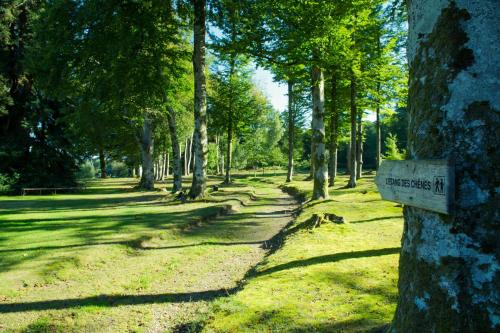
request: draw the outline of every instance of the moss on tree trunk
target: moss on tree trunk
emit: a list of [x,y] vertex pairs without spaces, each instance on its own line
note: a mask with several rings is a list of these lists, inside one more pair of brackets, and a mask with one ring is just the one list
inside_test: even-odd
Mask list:
[[449,159],[455,163],[455,201],[453,213],[448,216],[412,207],[404,208],[405,223],[400,261],[399,300],[391,331],[400,333],[425,332],[461,333],[466,332],[497,332],[500,328],[500,287],[499,262],[500,246],[498,231],[499,136],[500,120],[500,60],[500,29],[500,4],[497,0],[473,1],[446,1],[414,0],[409,2],[409,45],[408,52],[410,67],[409,108],[409,154],[411,159]]

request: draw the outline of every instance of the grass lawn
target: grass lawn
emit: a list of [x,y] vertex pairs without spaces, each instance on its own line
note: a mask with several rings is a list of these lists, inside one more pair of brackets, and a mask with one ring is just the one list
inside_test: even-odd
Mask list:
[[[288,229],[284,246],[266,258],[249,276],[242,290],[230,297],[217,300],[213,307],[215,313],[207,320],[204,330],[208,332],[365,332],[377,329],[391,321],[397,300],[397,272],[400,243],[403,225],[402,210],[393,203],[381,201],[373,181],[373,176],[368,176],[360,181],[357,189],[343,189],[347,182],[347,177],[339,177],[337,185],[330,190],[330,200],[321,202],[307,202],[297,220],[295,225]],[[346,224],[325,224],[313,230],[304,227],[312,213],[327,212],[344,217]],[[295,181],[288,186],[309,197],[312,191],[312,182]],[[265,182],[283,183],[283,178],[270,177]],[[299,175],[295,179],[303,179],[305,175]]]
[[[238,182],[211,194],[208,200],[179,204],[166,192],[137,192],[132,189],[137,181],[132,179],[110,179],[88,183],[88,190],[80,194],[9,197],[0,197],[0,332],[156,332],[171,331],[208,310],[207,304],[216,297],[227,295],[251,268],[262,259],[266,251],[261,245],[279,231],[292,218],[279,212],[288,206],[293,207],[293,201],[278,189],[268,184],[258,184],[254,187]],[[221,207],[229,204],[236,208],[236,212],[208,222],[204,218],[217,214]]]
[[[401,208],[390,202],[381,201],[373,182],[373,176],[366,176],[356,189],[344,189],[348,178],[340,176],[327,201],[305,202],[293,225],[291,213],[297,205],[277,187],[283,183],[284,174],[274,172],[236,177],[234,185],[222,187],[206,200],[179,204],[166,191],[138,192],[132,190],[137,181],[132,179],[110,179],[90,182],[86,192],[78,194],[13,197],[0,197],[0,332],[349,332],[367,332],[389,323],[395,310],[398,256],[403,224]],[[328,223],[310,230],[307,220],[317,212],[328,212],[344,217],[346,224]],[[298,175],[293,183],[286,185],[293,191],[308,197],[311,193],[311,182],[301,180],[306,175]],[[269,249],[269,240],[287,225],[282,246]],[[235,210],[231,213],[210,221],[227,204]],[[272,244],[279,243],[282,237],[276,237]],[[219,183],[222,179],[212,179],[210,183]]]

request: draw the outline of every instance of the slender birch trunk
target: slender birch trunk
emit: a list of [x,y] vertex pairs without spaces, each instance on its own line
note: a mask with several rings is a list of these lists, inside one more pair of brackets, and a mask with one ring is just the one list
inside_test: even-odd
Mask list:
[[140,187],[145,189],[150,190],[154,189],[154,173],[153,150],[154,149],[153,142],[153,126],[152,121],[147,114],[144,117],[144,122],[143,126],[139,140],[140,144],[139,144],[141,153],[142,163],[142,174],[139,185]]
[[356,124],[357,117],[356,94],[356,80],[355,75],[353,71],[351,71],[350,94],[350,106],[351,110],[350,117],[351,126],[350,141],[350,177],[348,184],[348,187],[352,188],[356,187],[356,182],[357,178],[356,171],[357,173],[356,153],[357,149],[356,148],[357,145],[356,140],[357,135]]
[[399,300],[391,332],[482,333],[500,332],[500,273],[499,210],[499,160],[500,142],[499,138],[500,118],[500,42],[500,2],[496,0],[470,1],[466,0],[444,1],[412,0],[408,2],[409,30],[408,60],[410,68],[409,97],[409,158],[414,160],[447,159],[453,163],[455,184],[453,212],[449,216],[410,206],[404,208],[405,220],[399,268]]
[[187,166],[188,160],[188,154],[189,142],[189,138],[186,138],[185,142],[185,146],[183,156],[183,162],[184,176],[189,176],[189,171]]
[[172,145],[173,155],[173,181],[172,194],[182,190],[182,171],[181,150],[179,141],[177,133],[175,111],[169,106],[168,108],[167,117],[170,135],[170,140]]
[[193,149],[194,133],[193,131],[189,140],[189,144],[188,157],[187,166],[188,174],[190,174],[192,170],[192,165],[194,152]]
[[329,162],[329,186],[334,186],[336,178],[337,172],[337,162],[338,140],[338,125],[339,117],[337,107],[337,78],[334,72],[331,79],[331,106],[330,129],[330,144],[329,151],[330,149]]
[[219,146],[219,138],[218,133],[215,137],[216,149],[216,174],[219,175],[220,173],[220,165],[219,161],[220,157]]
[[356,153],[356,168],[357,166],[356,175],[356,179],[358,180],[362,177],[363,155],[363,134],[362,113],[358,112],[357,132]]
[[226,184],[230,184],[232,180],[231,179],[231,174],[232,152],[232,148],[233,130],[232,115],[231,113],[228,120],[227,133],[227,141],[226,162],[226,169],[225,182]]
[[100,172],[100,178],[104,179],[107,178],[106,169],[106,161],[104,151],[101,147],[99,150]]
[[294,161],[293,157],[294,149],[294,140],[295,120],[293,100],[293,83],[290,79],[288,82],[288,165],[286,182],[291,182],[293,178],[293,169]]
[[163,181],[165,179],[166,163],[166,154],[165,151],[162,155],[161,175],[161,179],[159,180]]
[[166,167],[165,174],[167,178],[170,176],[170,154],[167,148],[166,157]]
[[328,179],[326,158],[325,149],[325,137],[324,114],[324,81],[322,69],[318,65],[313,65],[312,72],[312,92],[313,104],[312,127],[312,135],[313,149],[312,154],[314,163],[313,184],[313,190],[312,199],[315,200],[328,198]]
[[351,146],[350,139],[346,144],[346,175],[350,175],[351,165]]
[[[381,162],[381,133],[380,112],[380,105],[379,101],[377,101],[376,112],[376,162],[376,168],[378,169],[379,166]],[[381,90],[380,89],[380,83],[378,83],[377,86],[377,91]]]

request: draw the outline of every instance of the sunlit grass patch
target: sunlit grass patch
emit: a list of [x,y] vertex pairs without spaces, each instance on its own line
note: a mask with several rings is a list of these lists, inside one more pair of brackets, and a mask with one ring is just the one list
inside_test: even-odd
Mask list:
[[[253,332],[257,331],[296,332],[364,332],[384,325],[392,319],[397,299],[397,270],[402,224],[401,208],[392,203],[381,201],[373,182],[373,176],[362,179],[356,189],[344,189],[347,177],[338,177],[337,186],[330,189],[330,200],[306,202],[294,225],[290,227],[283,247],[269,257],[257,267],[241,291],[227,299],[220,299],[214,306],[215,314],[205,327],[206,332]],[[345,218],[346,224],[324,224],[317,228],[301,228],[314,213],[332,213]],[[310,198],[312,183],[300,180],[284,185],[293,188],[290,192]],[[274,177],[267,179],[281,185],[283,178]]]

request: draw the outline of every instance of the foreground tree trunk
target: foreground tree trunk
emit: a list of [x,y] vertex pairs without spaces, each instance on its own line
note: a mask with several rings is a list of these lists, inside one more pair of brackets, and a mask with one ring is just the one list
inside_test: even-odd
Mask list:
[[106,170],[106,161],[104,151],[101,147],[99,150],[100,172],[100,178],[104,179],[107,177]]
[[139,185],[142,189],[153,190],[154,188],[154,176],[153,153],[153,126],[152,121],[147,114],[144,117],[144,122],[143,126],[139,140],[140,144],[139,144],[141,153],[142,165],[142,173]]
[[329,142],[330,144],[329,151],[330,149],[329,160],[329,186],[334,186],[337,173],[337,162],[338,140],[338,123],[339,117],[337,109],[337,79],[335,74],[332,74],[331,85],[331,104],[330,127],[330,138]]
[[323,72],[319,66],[314,65],[312,69],[312,81],[313,85],[312,90],[313,109],[312,122],[312,140],[313,144],[312,157],[314,169],[313,178],[313,190],[312,199],[315,200],[328,198],[328,180],[325,147],[324,105],[324,83]]
[[405,221],[399,271],[399,300],[391,332],[426,332],[447,333],[498,332],[500,328],[500,265],[500,246],[498,228],[499,161],[500,95],[500,63],[499,59],[500,47],[500,3],[496,0],[485,0],[478,2],[462,0],[433,2],[412,0],[409,4],[409,38],[408,55],[410,67],[409,106],[409,158],[414,159],[448,159],[453,163],[455,171],[455,202],[452,215],[444,215],[408,206],[404,210]]
[[291,182],[293,177],[293,166],[294,162],[293,158],[294,148],[294,140],[295,118],[293,106],[293,83],[289,79],[288,84],[288,165],[286,182]]
[[362,177],[363,155],[363,132],[362,115],[360,111],[358,116],[357,131],[356,153],[356,179],[358,180]]
[[355,75],[353,71],[351,71],[350,94],[350,110],[351,108],[350,117],[351,128],[350,137],[350,153],[349,164],[350,178],[347,186],[351,188],[356,187],[357,174],[356,151],[357,151],[356,146],[357,145],[356,140],[357,135],[356,122],[357,117],[356,94],[356,82]]
[[168,108],[167,117],[173,153],[173,179],[172,194],[182,190],[182,170],[181,151],[180,144],[178,138],[177,132],[175,111],[169,106]]

